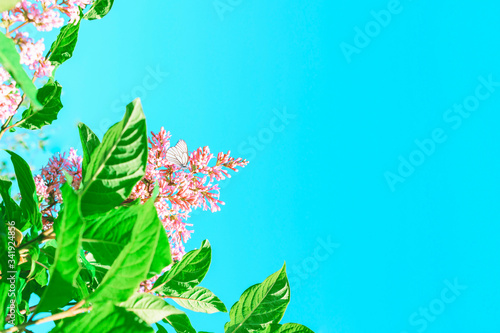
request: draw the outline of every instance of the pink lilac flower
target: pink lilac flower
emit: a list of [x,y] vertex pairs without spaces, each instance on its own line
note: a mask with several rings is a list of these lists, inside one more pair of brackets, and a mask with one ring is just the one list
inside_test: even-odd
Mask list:
[[29,69],[34,70],[38,62],[43,58],[43,54],[45,50],[45,47],[43,38],[38,41],[34,44],[32,39],[28,38],[25,43],[20,44],[20,48],[21,50],[20,55],[21,61],[20,59],[21,64],[28,65]]
[[21,101],[21,97],[19,89],[16,88],[15,84],[12,83],[0,85],[0,120],[3,124],[9,117],[15,115],[18,105]]
[[[224,204],[219,198],[219,187],[217,182],[230,176],[227,170],[238,171],[237,167],[245,167],[249,162],[241,158],[230,157],[230,153],[218,153],[214,166],[209,165],[214,156],[207,147],[199,148],[190,154],[188,170],[180,168],[168,161],[165,154],[170,146],[170,135],[163,127],[157,134],[152,132],[149,141],[148,161],[144,178],[136,184],[130,196],[124,203],[131,202],[138,199],[143,203],[152,197],[155,186],[159,186],[159,193],[155,201],[156,210],[170,240],[172,256],[175,261],[180,260],[185,253],[184,245],[190,238],[194,230],[188,229],[193,226],[187,222],[193,210],[199,208],[213,212],[220,210],[220,206]],[[68,172],[73,178],[73,187],[78,190],[81,180],[81,159],[72,148],[68,156],[59,154],[51,158],[48,165],[43,168],[41,174],[36,177],[37,193],[42,202],[43,221],[45,226],[49,228],[56,216],[62,200],[60,189],[65,180],[63,171]],[[143,289],[149,290],[154,280],[150,280],[143,283]]]
[[[38,31],[50,31],[54,28],[61,28],[64,24],[64,18],[62,18],[59,11],[53,10],[46,10],[39,15],[35,18],[34,23]],[[54,8],[56,7],[51,7]]]
[[[32,0],[34,1],[21,0],[13,9],[1,13],[1,25],[5,30],[5,35],[13,40],[18,47],[21,59],[21,64],[26,65],[28,69],[32,71],[34,78],[42,78],[51,76],[54,68],[50,61],[43,56],[46,49],[43,38],[36,40],[29,36],[28,32],[21,30],[30,24],[35,27],[38,31],[50,31],[56,28],[61,28],[65,23],[65,15],[68,19],[68,23],[76,24],[79,21],[81,13],[87,6],[93,3],[93,0]],[[2,123],[11,116],[14,115],[21,100],[20,93],[16,87],[16,83],[10,76],[6,75],[4,70],[0,65],[0,120]]]
[[47,77],[51,76],[53,71],[55,68],[50,61],[46,60],[44,60],[37,63],[37,66],[35,66],[35,71],[34,76],[38,78]]
[[224,203],[219,200],[219,187],[214,181],[222,180],[231,175],[224,168],[238,171],[236,167],[244,167],[248,162],[240,158],[234,159],[227,154],[219,153],[215,166],[208,166],[213,157],[208,147],[199,148],[191,153],[189,160],[189,170],[185,171],[167,160],[166,153],[170,145],[170,134],[162,128],[157,134],[153,132],[149,141],[150,147],[145,177],[135,187],[130,198],[132,200],[139,198],[144,202],[151,197],[156,183],[159,187],[159,194],[155,204],[160,218],[171,240],[173,258],[178,261],[185,252],[184,243],[189,240],[193,231],[187,228],[193,225],[187,223],[190,213],[195,209],[200,208],[214,212],[218,211]]
[[82,178],[82,157],[78,156],[75,149],[71,148],[67,157],[66,153],[54,155],[46,166],[42,168],[41,174],[35,177],[35,182],[37,193],[41,203],[42,218],[45,229],[51,227],[52,223],[57,216],[58,211],[62,202],[62,197],[60,189],[62,185],[66,182],[66,178],[64,172],[68,173],[73,179],[71,186],[76,190],[79,188]]
[[38,197],[43,201],[47,200],[49,198],[49,194],[48,187],[45,182],[45,181],[41,175],[37,175],[34,179],[36,187],[36,192]]

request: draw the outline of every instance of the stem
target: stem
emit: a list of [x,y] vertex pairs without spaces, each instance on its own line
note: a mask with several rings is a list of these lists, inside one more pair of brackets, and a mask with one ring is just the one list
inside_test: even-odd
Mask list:
[[[9,126],[5,129],[6,131],[11,129],[12,128],[17,126],[20,125],[26,121],[26,119],[22,119],[17,122]],[[0,137],[1,139],[1,135]]]
[[80,308],[85,304],[85,300],[81,300],[72,307],[66,311],[76,310]]
[[[33,313],[37,306],[38,305],[33,305],[35,306],[31,306],[29,309],[30,313]],[[26,312],[26,310],[21,310],[20,312],[21,314],[25,314]],[[75,305],[77,304],[73,302],[69,302],[71,303],[68,303],[68,305]],[[5,321],[9,321],[8,319]]]
[[27,21],[23,23],[18,26],[12,30],[6,35],[8,35],[13,32],[17,30],[27,24],[31,22]]
[[[11,318],[11,314],[9,313],[5,320],[7,322],[9,322]],[[29,309],[30,313],[31,312],[37,307],[35,306],[31,306]],[[26,312],[26,310],[21,310],[20,312],[21,314],[25,314]]]
[[[35,306],[31,306],[29,309],[30,312],[34,312],[32,311],[36,309],[36,304]],[[21,310],[20,313],[22,314],[26,313],[26,310]]]
[[161,296],[162,298],[177,299],[186,299],[185,297],[181,297],[167,296]]
[[35,242],[40,242],[40,243],[44,242],[44,241],[52,238],[53,232],[53,228],[51,227],[43,232],[35,238],[20,246],[19,249],[25,248],[27,246]]
[[35,261],[35,263],[43,267],[47,270],[48,270],[50,269],[43,264],[37,261]]
[[163,283],[154,288],[153,288],[150,290],[145,292],[149,293],[157,292],[155,291],[157,290],[163,286],[163,285],[167,282]]
[[12,119],[13,117],[13,115],[9,117],[8,118],[5,123],[1,126],[0,131],[1,129],[0,134],[0,139],[7,130],[8,125]]
[[85,312],[91,311],[92,307],[84,308],[80,308],[86,301],[80,301],[76,305],[64,312],[52,315],[35,321],[31,321],[31,320],[26,323],[16,326],[0,331],[0,333],[4,333],[15,332],[22,330],[24,330],[27,326],[40,324],[52,321],[54,321],[69,317],[72,317]]

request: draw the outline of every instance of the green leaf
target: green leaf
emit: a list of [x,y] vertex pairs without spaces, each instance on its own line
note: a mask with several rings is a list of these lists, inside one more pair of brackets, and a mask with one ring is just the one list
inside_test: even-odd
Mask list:
[[26,285],[22,292],[22,299],[28,301],[31,297],[33,293],[39,292],[42,288],[43,286],[39,284],[36,280],[30,280],[32,281],[27,281]]
[[4,68],[12,77],[21,88],[26,95],[30,98],[35,109],[39,109],[43,106],[37,101],[37,91],[36,87],[25,71],[20,63],[20,55],[16,49],[14,41],[6,36],[2,33],[0,33],[0,64],[2,64]]
[[[126,246],[130,242],[134,228],[145,223],[144,219],[153,219],[156,226],[161,226],[161,223],[157,216],[156,209],[150,204],[145,205],[137,205],[126,207],[119,207],[100,216],[94,217],[88,221],[87,226],[83,234],[82,239],[84,249],[92,253],[96,261],[103,265],[112,265],[115,260]],[[171,258],[169,241],[166,232],[162,229],[159,233],[158,244],[155,249],[155,255],[149,272],[151,276],[162,273],[160,272],[172,262]]]
[[46,269],[42,267],[38,266],[36,267],[39,267],[38,270],[34,278],[36,282],[42,286],[43,286],[47,285],[48,281],[48,274]]
[[80,24],[80,19],[77,24],[72,23],[68,23],[66,26],[62,27],[57,37],[56,41],[54,41],[48,53],[48,58],[54,66],[60,65],[72,57],[75,48],[77,43]]
[[145,332],[149,333],[154,331],[153,329],[133,313],[119,307],[114,306],[110,301],[103,304],[99,303],[93,305],[93,309],[88,313],[74,317],[65,319],[58,323],[56,327],[49,332],[54,333],[64,333],[68,332],[75,333],[106,332],[121,333],[127,333],[131,332],[138,333]]
[[51,239],[46,242],[45,242],[43,247],[41,248],[41,252],[46,256],[48,263],[51,267],[54,264],[56,255],[57,247],[57,242],[53,239]]
[[270,325],[267,330],[263,333],[314,333],[314,332],[305,326],[299,324],[291,323],[286,323],[288,324],[281,325],[277,325],[275,326],[279,326],[273,330],[268,330],[270,328],[275,325]]
[[[150,200],[144,204],[143,217],[135,223],[130,240],[114,261],[111,267],[98,288],[91,296],[92,301],[108,300],[111,299],[117,302],[122,302],[127,300],[138,288],[141,282],[145,280],[152,264],[158,246],[169,246],[165,244],[160,244],[160,236],[164,231],[163,227],[157,216],[156,210],[153,200]],[[164,257],[162,260],[162,265],[167,266],[171,261],[170,257]],[[134,206],[128,209],[137,207]]]
[[168,315],[167,317],[163,319],[163,322],[167,323],[172,326],[177,333],[196,333],[196,331],[192,326],[190,321],[187,315],[183,312],[179,310],[172,306],[172,314]]
[[96,289],[100,284],[108,272],[110,268],[110,266],[104,265],[101,264],[96,262],[94,257],[93,257],[92,253],[87,253],[86,257],[90,265],[92,266],[95,273],[93,279],[88,279],[88,282],[91,282],[91,287],[92,289]]
[[[40,268],[40,271],[35,275],[35,279],[39,284],[43,286],[47,284],[48,282],[48,270],[40,265],[36,265]],[[38,262],[50,269],[51,264],[49,264],[49,256],[46,251],[46,247],[41,248],[38,243],[36,246],[38,247],[40,252],[39,255]]]
[[19,125],[20,127],[32,130],[39,129],[46,125],[50,125],[55,119],[56,121],[59,112],[63,106],[60,100],[62,89],[61,85],[56,81],[50,81],[38,90],[37,96],[38,100],[42,103],[43,107],[41,110],[35,110],[31,107],[24,111],[22,115],[24,122]]
[[118,304],[127,310],[135,313],[136,315],[149,324],[155,323],[163,319],[169,320],[174,323],[183,323],[179,329],[183,332],[196,332],[191,325],[191,324],[185,313],[175,308],[160,297],[145,293],[135,293],[132,297],[125,302]]
[[203,279],[208,271],[211,261],[211,247],[209,241],[205,239],[202,243],[200,248],[189,252],[184,256],[182,260],[174,265],[172,269],[163,274],[155,283],[153,289],[163,293],[175,293],[179,294],[189,290],[198,285]]
[[3,12],[14,8],[20,1],[21,0],[2,0],[0,3],[0,12]]
[[290,290],[288,280],[286,274],[286,268],[284,264],[281,270],[273,274],[261,283],[248,288],[230,310],[230,321],[225,324],[225,333],[246,332],[252,332],[265,329],[268,325],[280,323],[279,322],[283,316],[290,299]]
[[54,223],[54,230],[56,234],[56,239],[57,245],[54,262],[50,269],[50,278],[49,283],[39,304],[36,309],[37,313],[54,309],[66,305],[73,297],[73,291],[77,284],[77,279],[79,275],[80,267],[78,256],[81,245],[81,235],[84,225],[82,218],[80,217],[78,197],[67,182],[61,188],[64,205],[60,214]]
[[75,281],[75,287],[73,290],[73,297],[76,301],[80,301],[87,298],[89,295],[88,289],[86,284],[81,277],[82,276],[77,276],[76,280]]
[[93,152],[100,144],[100,142],[98,138],[90,128],[83,123],[80,122],[78,125],[80,137],[81,142],[83,150],[82,174],[82,178],[85,178],[85,172],[90,161],[91,156]]
[[168,331],[162,326],[158,324],[157,323],[157,328],[158,328],[157,332],[162,333],[168,333]]
[[40,231],[42,228],[41,214],[38,209],[38,201],[34,179],[29,166],[27,162],[14,152],[7,150],[5,151],[11,155],[11,160],[13,164],[22,199],[20,204],[23,215]]
[[35,275],[39,273],[41,269],[44,269],[42,267],[36,264],[36,261],[38,261],[39,253],[40,255],[40,250],[37,244],[31,244],[24,248],[28,250],[27,257],[26,255],[27,262],[21,265],[21,269],[25,271],[29,271],[29,273],[26,277],[27,280],[34,278]]
[[271,324],[267,326],[265,330],[259,331],[257,332],[262,333],[274,333],[283,325],[279,324]]
[[[97,263],[104,265],[112,265],[115,260],[120,254],[126,245],[130,242],[135,223],[144,208],[142,206],[123,207],[119,207],[101,215],[89,218],[86,228],[82,236],[82,243],[84,250],[91,252]],[[142,216],[146,218],[152,218],[152,216]]]
[[83,180],[82,201],[82,213],[86,216],[107,211],[120,204],[127,199],[136,183],[144,176],[148,157],[146,122],[139,98],[128,105],[123,120],[112,126],[105,134],[102,142],[92,154],[90,163]]
[[166,296],[170,298],[174,301],[181,306],[185,308],[196,312],[209,313],[209,314],[221,311],[222,312],[227,312],[226,308],[222,301],[214,294],[209,290],[205,288],[199,286],[180,294],[167,294]]
[[11,192],[12,182],[4,179],[0,179],[0,194],[2,198],[3,202],[6,209],[5,216],[8,221],[15,221],[17,226],[18,226],[22,229],[22,225],[18,222],[21,222],[21,209],[17,203],[11,198]]
[[91,20],[100,19],[107,15],[110,10],[111,10],[114,0],[96,0],[91,8],[83,17],[84,19]]
[[[95,275],[95,267],[91,265],[91,264],[87,259],[85,252],[83,249],[80,249],[80,259],[83,267],[89,271],[93,278]],[[83,240],[82,241],[83,243]]]

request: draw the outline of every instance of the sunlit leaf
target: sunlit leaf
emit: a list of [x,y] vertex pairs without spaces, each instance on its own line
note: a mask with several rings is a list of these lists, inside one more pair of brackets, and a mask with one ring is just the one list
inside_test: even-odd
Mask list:
[[287,306],[290,300],[290,292],[288,280],[286,274],[285,264],[281,270],[271,275],[261,283],[248,288],[241,296],[238,302],[233,305],[230,311],[230,321],[225,324],[225,333],[231,333],[253,332],[263,330],[269,325],[279,323],[285,312]]
[[146,122],[139,99],[136,99],[127,106],[126,114],[122,120],[110,128],[105,134],[102,143],[93,151],[82,185],[82,212],[84,216],[105,212],[117,206],[127,199],[136,183],[144,176],[148,156]]
[[[88,222],[82,237],[82,241],[84,249],[92,253],[96,261],[102,265],[112,265],[115,260],[130,241],[133,233],[133,229],[149,223],[144,221],[144,219],[152,219],[157,227],[161,225],[155,207],[150,204],[145,205],[137,205],[126,207],[119,207],[99,216],[91,218]],[[153,275],[159,274],[165,267],[171,263],[170,247],[167,235],[162,228],[159,233],[159,237],[154,256],[149,273]]]
[[81,233],[85,224],[80,216],[78,197],[67,182],[61,187],[64,204],[62,210],[54,223],[54,227],[57,245],[54,262],[50,270],[50,278],[48,286],[36,310],[37,313],[42,312],[66,305],[73,297],[73,290],[76,284],[80,268],[78,256],[81,243]]
[[85,172],[90,161],[91,156],[94,150],[99,146],[100,142],[98,138],[90,128],[83,123],[80,122],[78,125],[81,143],[83,152],[82,171],[83,171],[82,178],[85,178]]
[[84,19],[91,20],[100,19],[107,15],[108,13],[111,9],[113,5],[114,0],[96,0],[89,11],[84,15]]
[[[38,200],[36,192],[36,188],[32,173],[27,162],[14,152],[7,150],[5,151],[11,155],[11,160],[14,166],[16,177],[21,194],[22,199],[20,205],[23,214],[38,230],[42,229],[41,213],[39,212],[38,205]],[[22,226],[18,227],[22,229]]]
[[56,41],[54,41],[48,53],[47,59],[50,60],[53,65],[56,66],[60,65],[72,57],[75,48],[77,43],[80,24],[80,20],[77,24],[72,23],[68,23],[66,26],[62,27],[57,37]]
[[[131,234],[130,240],[120,253],[113,263],[98,289],[91,296],[92,301],[99,301],[112,299],[119,303],[125,301],[138,289],[140,282],[145,280],[153,262],[153,258],[159,245],[164,246],[166,244],[160,244],[160,234],[164,232],[163,225],[159,222],[153,200],[150,200],[143,205],[144,209],[142,218],[137,220]],[[170,257],[163,257],[162,265],[167,266],[171,261]]]
[[211,261],[211,247],[209,241],[206,240],[202,242],[200,249],[193,250],[184,255],[181,261],[177,263],[168,271],[161,276],[156,282],[152,288],[161,293],[183,293],[198,285],[203,279],[208,271]]
[[178,304],[183,307],[190,310],[197,312],[208,313],[223,312],[227,312],[226,308],[222,301],[214,294],[209,290],[205,288],[197,286],[183,293],[179,294],[168,294],[165,296],[169,297]]
[[50,81],[38,90],[37,97],[40,102],[43,106],[40,110],[36,110],[31,107],[24,111],[22,115],[23,122],[18,126],[20,127],[32,130],[39,129],[46,125],[51,124],[55,119],[56,121],[59,112],[63,106],[60,100],[62,89],[61,85],[56,81]]

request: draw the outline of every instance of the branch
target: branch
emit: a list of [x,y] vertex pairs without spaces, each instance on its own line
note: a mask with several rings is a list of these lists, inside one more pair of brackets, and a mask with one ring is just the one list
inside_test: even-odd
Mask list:
[[0,333],[7,333],[20,331],[24,330],[28,326],[42,324],[47,322],[54,321],[69,317],[72,317],[82,313],[87,312],[92,310],[91,306],[87,308],[80,308],[85,304],[85,300],[79,302],[71,308],[66,311],[49,316],[35,321],[31,321],[31,320],[26,323],[19,325],[0,331]]
[[52,227],[44,231],[39,235],[35,238],[31,240],[24,244],[19,245],[19,249],[22,249],[31,244],[35,242],[39,242],[41,243],[47,240],[52,238],[54,232]]

